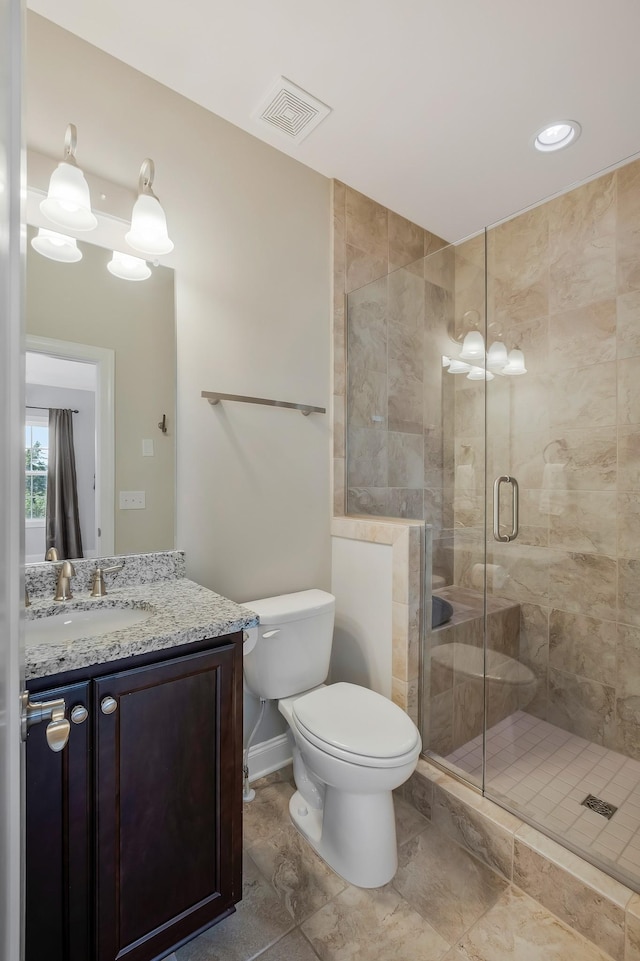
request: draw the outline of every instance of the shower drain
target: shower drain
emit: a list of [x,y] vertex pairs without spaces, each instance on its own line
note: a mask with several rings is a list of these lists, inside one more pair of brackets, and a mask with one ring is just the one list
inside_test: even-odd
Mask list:
[[617,807],[595,796],[590,794],[580,803],[586,807],[598,814],[608,819],[610,819],[617,810]]

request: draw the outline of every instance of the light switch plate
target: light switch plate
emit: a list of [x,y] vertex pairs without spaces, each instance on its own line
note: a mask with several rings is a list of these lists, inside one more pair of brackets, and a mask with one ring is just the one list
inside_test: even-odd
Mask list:
[[126,510],[145,509],[145,491],[119,491],[119,508],[122,510]]
[[154,456],[154,446],[153,439],[142,439],[142,456]]

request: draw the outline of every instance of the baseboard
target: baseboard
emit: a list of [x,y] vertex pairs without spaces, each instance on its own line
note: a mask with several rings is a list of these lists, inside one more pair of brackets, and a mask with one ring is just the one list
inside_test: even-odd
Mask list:
[[284,733],[278,736],[259,743],[250,748],[248,756],[249,780],[253,781],[265,776],[287,765],[292,760],[290,744],[288,734]]

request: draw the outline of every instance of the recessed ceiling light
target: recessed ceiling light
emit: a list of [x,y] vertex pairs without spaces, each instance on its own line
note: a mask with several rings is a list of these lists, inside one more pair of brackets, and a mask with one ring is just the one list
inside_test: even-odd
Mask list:
[[563,120],[547,126],[543,128],[535,134],[534,144],[535,148],[542,152],[549,152],[565,148],[575,141],[580,135],[581,131],[581,127],[578,122],[570,120]]

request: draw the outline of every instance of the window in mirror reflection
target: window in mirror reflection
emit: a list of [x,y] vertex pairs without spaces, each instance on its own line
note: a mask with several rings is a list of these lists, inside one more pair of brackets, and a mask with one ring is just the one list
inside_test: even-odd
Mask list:
[[44,528],[46,515],[46,497],[48,462],[48,419],[46,413],[42,414],[27,411],[25,429],[25,521],[30,526]]

